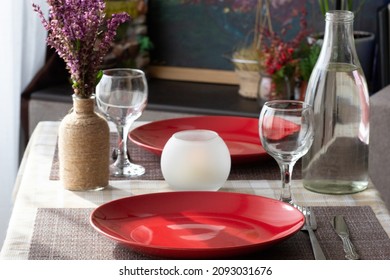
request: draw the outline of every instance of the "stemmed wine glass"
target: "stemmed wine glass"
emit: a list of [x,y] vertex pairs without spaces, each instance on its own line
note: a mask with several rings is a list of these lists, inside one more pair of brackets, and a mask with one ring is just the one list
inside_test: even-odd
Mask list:
[[143,71],[138,69],[120,68],[115,69],[108,69],[103,71],[103,75],[96,88],[96,97],[98,107],[108,121],[112,121],[116,126],[119,138],[118,144],[116,161],[110,167],[111,176],[122,177],[132,177],[139,176],[145,173],[145,167],[130,162],[127,150],[127,142],[129,130],[135,120],[140,117],[147,103],[148,89],[147,81]]
[[262,108],[259,120],[259,129],[260,139],[264,148],[277,162],[280,168],[281,172],[282,189],[280,199],[281,201],[286,202],[298,207],[292,199],[291,188],[291,181],[293,168],[298,159],[307,153],[312,144],[314,135],[314,114],[311,106],[304,102],[289,100],[273,100],[265,103]]

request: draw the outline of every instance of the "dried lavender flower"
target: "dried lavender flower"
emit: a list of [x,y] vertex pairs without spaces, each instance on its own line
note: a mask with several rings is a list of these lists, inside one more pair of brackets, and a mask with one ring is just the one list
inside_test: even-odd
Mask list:
[[93,94],[97,83],[101,65],[105,56],[108,52],[111,44],[115,37],[118,26],[130,19],[129,15],[125,12],[112,15],[110,18],[106,19],[104,0],[47,0],[49,7],[49,19],[47,20],[40,7],[36,4],[32,4],[34,11],[37,12],[45,29],[48,31],[47,44],[56,50],[58,54],[65,62],[71,76],[74,92],[78,97],[87,98]]

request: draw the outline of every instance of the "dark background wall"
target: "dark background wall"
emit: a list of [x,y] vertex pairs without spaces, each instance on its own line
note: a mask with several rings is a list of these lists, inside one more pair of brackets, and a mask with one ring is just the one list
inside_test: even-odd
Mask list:
[[[176,66],[221,69],[232,69],[232,65],[225,56],[231,54],[234,49],[246,42],[251,42],[250,36],[253,32],[255,19],[255,11],[254,6],[257,0],[247,1],[232,0],[218,1],[206,0],[200,1],[192,0],[149,0],[148,31],[155,46],[152,56],[153,64]],[[298,28],[299,20],[298,16],[304,6],[306,10],[308,26],[315,32],[324,31],[324,18],[319,9],[317,0],[273,0],[271,6],[272,23],[276,32],[280,32],[282,28],[289,27],[291,37]],[[363,9],[357,13],[355,24],[355,30],[363,30],[376,33],[377,27],[377,10],[389,2],[388,0],[370,0],[365,2]],[[252,3],[252,6],[244,6],[244,3]]]

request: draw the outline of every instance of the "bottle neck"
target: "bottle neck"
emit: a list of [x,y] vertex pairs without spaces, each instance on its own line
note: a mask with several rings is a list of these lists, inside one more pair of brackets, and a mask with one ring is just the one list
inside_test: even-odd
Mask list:
[[361,67],[356,53],[353,31],[353,13],[348,11],[331,11],[326,14],[326,21],[324,39],[322,49],[319,60],[325,63],[343,63],[350,64]]
[[89,98],[80,98],[75,95],[73,95],[73,104],[74,112],[77,114],[92,114],[94,113],[95,101],[95,97],[94,95]]

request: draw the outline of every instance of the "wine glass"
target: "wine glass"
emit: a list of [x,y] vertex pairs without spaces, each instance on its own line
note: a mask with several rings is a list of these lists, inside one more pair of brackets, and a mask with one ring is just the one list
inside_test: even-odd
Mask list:
[[291,181],[293,168],[297,160],[307,153],[312,144],[314,136],[314,114],[311,106],[304,102],[289,100],[273,100],[265,103],[262,108],[259,120],[259,129],[260,139],[264,148],[277,162],[280,168],[281,172],[282,189],[280,197],[281,201],[286,202],[298,207],[292,199],[291,188]]
[[110,172],[112,176],[121,177],[132,177],[139,176],[145,173],[145,167],[130,162],[127,149],[127,142],[129,130],[135,120],[140,117],[147,103],[148,91],[148,87],[145,75],[143,71],[138,69],[118,68],[116,69],[108,69],[103,71],[103,75],[96,88],[96,97],[98,107],[108,121],[112,121],[116,126],[118,134],[118,147],[116,150],[117,156],[116,160],[110,167]]

